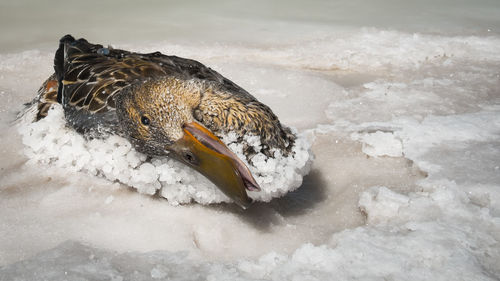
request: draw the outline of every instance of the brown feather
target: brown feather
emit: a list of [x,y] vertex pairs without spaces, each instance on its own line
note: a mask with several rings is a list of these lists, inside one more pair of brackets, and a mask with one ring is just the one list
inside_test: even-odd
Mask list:
[[[97,116],[115,110],[117,95],[126,93],[125,89],[149,80],[174,78],[185,83],[192,81],[199,81],[199,94],[186,93],[181,98],[186,100],[186,104],[193,104],[193,117],[213,132],[220,135],[234,130],[241,137],[248,133],[260,136],[263,147],[262,152],[272,157],[271,149],[276,148],[287,154],[291,151],[295,137],[288,128],[282,126],[270,108],[260,102],[243,89],[215,71],[196,61],[173,56],[164,55],[160,53],[142,54],[90,44],[84,39],[76,40],[66,37],[62,39],[61,47],[65,49],[62,57],[61,49],[56,53],[55,65],[56,75],[51,76],[39,90],[39,110],[37,120],[46,116],[49,106],[57,101],[57,90],[47,84],[59,86],[59,94],[64,108],[67,113],[66,117],[76,119],[81,114],[88,116]],[[76,127],[78,121],[69,122]],[[56,76],[62,83],[57,83]],[[247,157],[252,152],[248,150]],[[154,99],[148,102],[155,103]]]

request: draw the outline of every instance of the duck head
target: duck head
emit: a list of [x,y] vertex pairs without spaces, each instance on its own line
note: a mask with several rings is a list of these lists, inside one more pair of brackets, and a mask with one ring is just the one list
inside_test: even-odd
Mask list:
[[209,130],[194,119],[193,112],[200,102],[203,89],[203,81],[185,80],[169,77],[159,80],[151,80],[138,83],[129,87],[116,97],[116,110],[123,131],[138,151],[153,156],[161,156],[168,155],[199,172],[211,181],[226,195],[242,208],[246,209],[252,202],[245,190],[259,190],[259,187],[248,168],[226,145]]

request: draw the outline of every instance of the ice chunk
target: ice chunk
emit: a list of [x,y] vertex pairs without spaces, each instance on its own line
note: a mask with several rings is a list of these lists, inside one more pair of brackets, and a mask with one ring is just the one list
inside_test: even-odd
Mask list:
[[402,151],[403,149],[401,141],[395,137],[393,133],[389,132],[375,131],[377,132],[364,134],[354,133],[352,136],[353,139],[362,141],[362,151],[366,154],[373,157],[380,156],[401,157],[403,153]]
[[392,191],[385,187],[373,187],[367,191],[362,193],[359,202],[360,209],[364,212],[367,217],[367,223],[376,223],[389,220],[398,215],[400,207],[408,206],[409,198],[401,194],[396,193]]

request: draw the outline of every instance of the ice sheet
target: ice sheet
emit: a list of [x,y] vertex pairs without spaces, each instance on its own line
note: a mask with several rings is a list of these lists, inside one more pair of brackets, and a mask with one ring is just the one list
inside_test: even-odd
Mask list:
[[[2,123],[5,156],[14,163],[3,163],[1,197],[3,209],[0,213],[1,276],[27,278],[36,274],[54,276],[53,280],[95,276],[110,279],[182,278],[217,280],[331,280],[332,276],[342,280],[498,280],[500,276],[500,191],[499,164],[500,46],[498,36],[421,34],[367,28],[339,32],[311,34],[304,40],[291,39],[279,44],[174,44],[155,42],[148,47],[133,42],[128,47],[142,51],[161,51],[202,60],[281,112],[279,116],[312,137],[317,159],[304,185],[284,198],[261,204],[243,214],[226,207],[184,206],[174,207],[109,184],[106,180],[57,173],[48,169],[38,176],[38,171],[23,164],[20,141],[7,123]],[[28,102],[40,82],[50,73],[50,54],[41,51],[1,55],[0,66],[3,96],[7,104],[2,104],[3,116],[14,115],[11,108],[20,98]],[[181,276],[177,268],[194,273],[189,276]],[[61,244],[66,239],[78,241]]]

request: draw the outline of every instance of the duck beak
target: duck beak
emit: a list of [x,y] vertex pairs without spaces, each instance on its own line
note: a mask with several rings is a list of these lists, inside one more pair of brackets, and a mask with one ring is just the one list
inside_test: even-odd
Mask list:
[[261,190],[248,168],[223,142],[203,126],[196,122],[192,122],[184,125],[184,136],[169,148],[178,160],[198,171],[215,184],[220,190],[237,204],[244,209],[248,208],[252,202],[245,190]]

